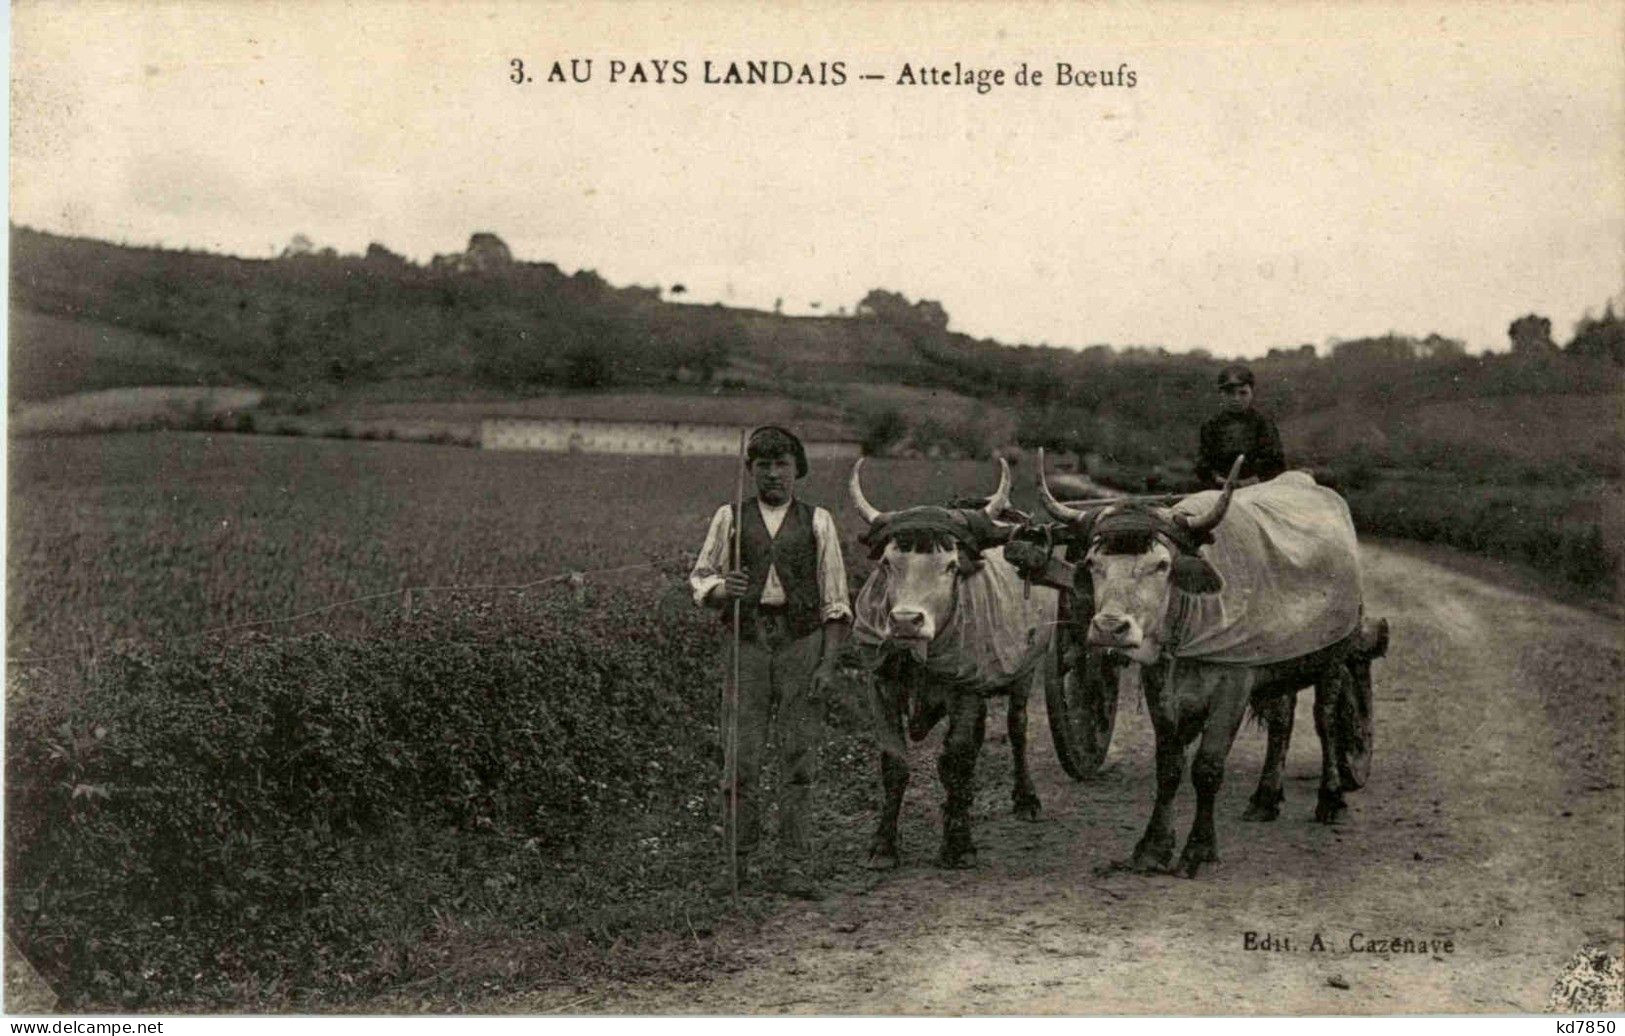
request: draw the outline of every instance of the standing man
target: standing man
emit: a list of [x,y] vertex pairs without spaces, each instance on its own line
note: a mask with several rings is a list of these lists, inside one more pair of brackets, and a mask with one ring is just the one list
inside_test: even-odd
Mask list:
[[1283,472],[1286,467],[1279,434],[1271,418],[1254,407],[1254,375],[1248,367],[1237,363],[1223,368],[1217,378],[1222,410],[1202,424],[1199,436],[1199,449],[1195,472],[1203,486],[1216,487],[1221,486],[1237,455],[1245,454],[1238,484],[1247,485],[1271,479]]
[[[796,498],[795,486],[809,471],[801,440],[784,427],[764,426],[755,430],[747,442],[746,463],[757,492],[742,505],[739,570],[729,570],[735,521],[732,504],[717,509],[690,577],[695,602],[719,609],[725,629],[732,631],[732,602],[741,601],[736,780],[732,789],[723,777],[724,806],[738,824],[737,848],[742,880],[759,875],[748,864],[760,841],[759,774],[770,721],[776,722],[780,759],[780,841],[784,865],[778,890],[806,899],[818,895],[810,873],[811,841],[808,825],[825,693],[832,684],[836,657],[846,638],[851,615],[843,557],[832,514]],[[724,705],[722,736],[727,739],[731,714]]]

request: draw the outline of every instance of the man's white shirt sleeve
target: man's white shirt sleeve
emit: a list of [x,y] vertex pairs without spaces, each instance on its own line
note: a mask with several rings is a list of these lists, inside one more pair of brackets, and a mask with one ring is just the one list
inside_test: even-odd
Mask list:
[[711,522],[706,539],[697,558],[689,580],[696,604],[704,604],[710,593],[725,581],[732,523],[731,506],[724,504],[717,510]]
[[820,594],[823,621],[849,620],[852,614],[849,601],[846,572],[840,546],[839,535],[831,515],[825,508],[819,507],[814,510],[814,531],[817,548],[817,561],[820,583]]

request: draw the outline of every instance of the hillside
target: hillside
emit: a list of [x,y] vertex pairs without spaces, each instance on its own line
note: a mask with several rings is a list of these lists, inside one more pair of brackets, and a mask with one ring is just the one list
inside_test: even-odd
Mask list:
[[69,394],[107,389],[156,385],[226,385],[246,379],[228,365],[165,336],[105,323],[14,308],[9,335],[8,377],[11,401],[38,401]]
[[[476,234],[467,253],[416,267],[376,244],[365,257],[313,253],[265,260],[112,245],[12,228],[11,411],[24,427],[62,429],[61,411],[105,413],[110,396],[65,400],[68,393],[163,385],[179,394],[132,417],[92,421],[86,428],[198,425],[223,430],[472,441],[467,429],[482,415],[615,416],[638,413],[733,423],[788,422],[860,438],[870,451],[973,457],[1016,445],[1086,458],[1095,477],[1124,488],[1188,486],[1196,427],[1215,404],[1212,382],[1221,358],[1141,346],[1074,349],[1006,345],[953,333],[944,307],[875,288],[846,316],[813,318],[670,302],[655,288],[610,286],[589,269],[567,274],[551,263],[515,261],[494,235]],[[1443,542],[1545,568],[1586,586],[1610,585],[1625,539],[1618,492],[1625,452],[1620,405],[1625,384],[1625,325],[1609,308],[1601,319],[1586,319],[1564,348],[1549,339],[1549,322],[1520,316],[1510,353],[1472,355],[1450,339],[1386,334],[1335,342],[1327,356],[1308,346],[1274,350],[1256,362],[1260,405],[1280,420],[1292,464],[1311,467],[1344,492],[1367,531]],[[187,395],[207,386],[262,391],[259,416]]]

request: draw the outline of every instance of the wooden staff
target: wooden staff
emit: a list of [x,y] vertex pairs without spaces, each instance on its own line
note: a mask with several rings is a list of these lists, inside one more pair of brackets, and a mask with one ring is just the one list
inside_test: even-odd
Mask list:
[[[729,710],[727,761],[728,803],[729,859],[731,892],[736,905],[739,893],[737,850],[739,816],[737,774],[738,722],[741,641],[741,599],[735,598],[733,602],[731,655],[731,677],[728,683]],[[740,562],[747,445],[747,433],[741,429],[739,444],[736,489],[733,517],[733,536],[730,572],[739,570]]]

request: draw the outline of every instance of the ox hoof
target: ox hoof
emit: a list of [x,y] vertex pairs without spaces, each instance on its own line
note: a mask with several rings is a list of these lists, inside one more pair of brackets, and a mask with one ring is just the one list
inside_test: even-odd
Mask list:
[[1037,822],[1041,816],[1041,803],[1035,796],[1034,798],[1018,800],[1014,804],[1013,813],[1017,820],[1029,822]]
[[1272,822],[1278,819],[1280,809],[1278,804],[1266,805],[1255,801],[1250,802],[1242,817],[1242,821],[1257,822]]
[[1345,822],[1347,818],[1347,807],[1340,795],[1335,797],[1322,795],[1318,801],[1314,816],[1316,822],[1328,825],[1339,825]]
[[978,864],[978,857],[976,849],[968,849],[956,852],[951,851],[945,848],[939,856],[938,861],[938,866],[945,869],[962,870],[974,869]]
[[1171,853],[1165,853],[1161,854],[1136,852],[1123,868],[1138,874],[1155,874],[1167,872],[1171,858]]
[[1195,848],[1187,847],[1186,851],[1182,854],[1173,872],[1186,878],[1196,878],[1202,866],[1217,863],[1219,858],[1215,849],[1211,847],[1203,847]]
[[1126,868],[1140,874],[1166,873],[1173,857],[1173,842],[1171,837],[1165,841],[1161,839],[1144,839],[1137,845],[1131,858]]
[[1345,823],[1347,819],[1347,806],[1340,804],[1317,806],[1315,813],[1316,822],[1330,826],[1339,826]]

